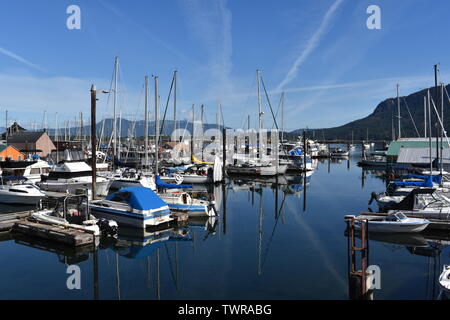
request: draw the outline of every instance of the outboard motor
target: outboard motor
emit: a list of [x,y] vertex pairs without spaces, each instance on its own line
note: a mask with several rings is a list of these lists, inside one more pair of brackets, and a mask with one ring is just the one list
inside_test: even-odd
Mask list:
[[99,227],[102,234],[106,234],[108,236],[116,237],[118,233],[118,225],[116,221],[100,218],[97,223],[97,224]]
[[372,192],[371,195],[371,197],[368,203],[368,205],[371,205],[373,201],[373,200],[377,200],[378,198],[378,194],[376,192]]

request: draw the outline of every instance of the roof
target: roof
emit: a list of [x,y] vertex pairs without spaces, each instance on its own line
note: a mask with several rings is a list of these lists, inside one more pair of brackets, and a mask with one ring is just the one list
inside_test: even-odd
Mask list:
[[[400,149],[405,148],[429,148],[429,138],[403,138],[396,141],[392,141],[389,145],[386,155],[389,156],[399,156]],[[431,138],[432,142],[432,148],[436,149],[436,137]],[[443,145],[444,149],[448,148],[450,147],[445,138]]]
[[[401,148],[398,156],[397,163],[425,164],[430,163],[430,152],[429,147],[424,148],[420,148],[414,147],[416,148]],[[450,148],[443,148],[443,164],[450,164]],[[431,149],[431,153],[432,161],[436,159],[436,149],[435,147]]]
[[42,135],[46,134],[45,132],[41,132],[21,131],[23,132],[18,132],[8,137],[8,143],[34,143],[38,141],[41,137]]
[[13,148],[20,152],[18,149],[13,146],[4,144],[0,144],[0,152],[1,152],[8,148],[8,147]]
[[154,192],[151,189],[143,187],[126,187],[128,188],[123,188],[118,191],[111,194],[105,199],[113,201],[115,197],[120,197],[130,205],[133,209],[142,210],[152,210],[159,209],[165,207],[168,209],[168,205]]

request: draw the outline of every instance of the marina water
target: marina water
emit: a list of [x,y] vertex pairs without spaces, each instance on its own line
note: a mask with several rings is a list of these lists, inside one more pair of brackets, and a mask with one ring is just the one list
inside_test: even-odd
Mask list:
[[[385,184],[380,173],[364,171],[355,165],[360,159],[357,151],[347,159],[318,161],[316,171],[308,178],[305,191],[302,177],[296,178],[291,185],[277,184],[274,179],[260,182],[253,180],[230,181],[226,186],[224,199],[222,186],[216,186],[214,192],[220,204],[220,217],[215,221],[198,221],[178,229],[163,230],[157,233],[147,233],[144,237],[122,232],[117,240],[102,241],[95,252],[89,249],[66,249],[57,245],[30,238],[5,235],[0,236],[0,252],[2,256],[2,272],[0,278],[0,299],[349,299],[348,268],[348,240],[343,215],[367,211],[371,191],[384,191]],[[444,264],[450,263],[449,254],[445,241],[431,240],[423,236],[371,237],[369,243],[369,263],[381,269],[381,289],[374,290],[373,299],[436,299],[439,293],[437,280]],[[69,290],[66,284],[69,275],[66,268],[70,265],[77,265],[81,271],[81,289]],[[9,206],[1,206],[3,213],[28,209]],[[370,206],[376,212],[376,203]]]

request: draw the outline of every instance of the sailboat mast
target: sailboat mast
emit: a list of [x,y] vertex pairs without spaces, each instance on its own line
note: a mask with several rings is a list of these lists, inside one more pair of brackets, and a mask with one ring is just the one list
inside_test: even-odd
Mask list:
[[113,106],[113,155],[115,159],[117,155],[117,118],[116,111],[117,101],[118,77],[117,78],[118,69],[119,57],[115,57],[114,74],[114,85]]
[[144,114],[145,121],[144,138],[145,158],[145,162],[144,164],[146,169],[147,167],[149,162],[148,155],[148,76],[145,76],[145,116]]
[[173,117],[174,121],[173,128],[174,126],[174,132],[176,131],[177,127],[176,121],[176,117],[177,99],[177,71],[175,71],[174,74],[174,113]]
[[281,135],[281,143],[283,143],[284,139],[284,92],[282,92],[282,96],[281,99],[282,97],[281,112],[281,124],[282,128]]
[[428,111],[429,129],[429,147],[430,159],[429,157],[430,163],[430,177],[432,174],[433,169],[432,158],[432,135],[431,116],[431,105],[430,92],[428,89],[427,96],[427,107]]
[[159,168],[158,169],[159,151],[159,106],[158,85],[158,76],[154,76],[155,82],[155,177],[156,175],[157,177]]
[[[440,174],[442,177],[443,171],[443,144],[444,126],[443,128],[444,120],[443,110],[444,98],[443,93],[444,89],[444,85],[441,83],[440,87],[441,101],[440,99],[441,115],[441,120],[442,126],[440,129],[441,136],[440,137]],[[441,182],[441,187],[442,185],[442,180]]]
[[424,136],[426,139],[427,135],[427,98],[428,97],[424,96]]
[[397,101],[398,117],[398,138],[401,138],[401,122],[400,107],[399,90],[399,84],[397,84]]
[[260,71],[259,68],[256,72],[257,78],[257,91],[258,111],[258,130],[259,140],[258,144],[259,150],[258,155],[261,160],[262,156],[262,108],[260,90]]

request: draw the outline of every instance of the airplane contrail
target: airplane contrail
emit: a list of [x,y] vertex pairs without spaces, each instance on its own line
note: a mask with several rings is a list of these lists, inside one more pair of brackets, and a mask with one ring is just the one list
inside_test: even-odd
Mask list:
[[1,47],[0,48],[0,53],[7,56],[28,66],[43,72],[46,70],[37,65],[32,63],[31,62],[16,54]]
[[308,41],[306,47],[303,51],[298,57],[295,61],[291,68],[281,83],[277,86],[277,90],[280,90],[287,84],[295,78],[301,65],[305,62],[308,57],[314,50],[318,45],[332,19],[337,10],[343,1],[344,0],[336,0],[328,10],[325,15],[318,29],[317,30]]

